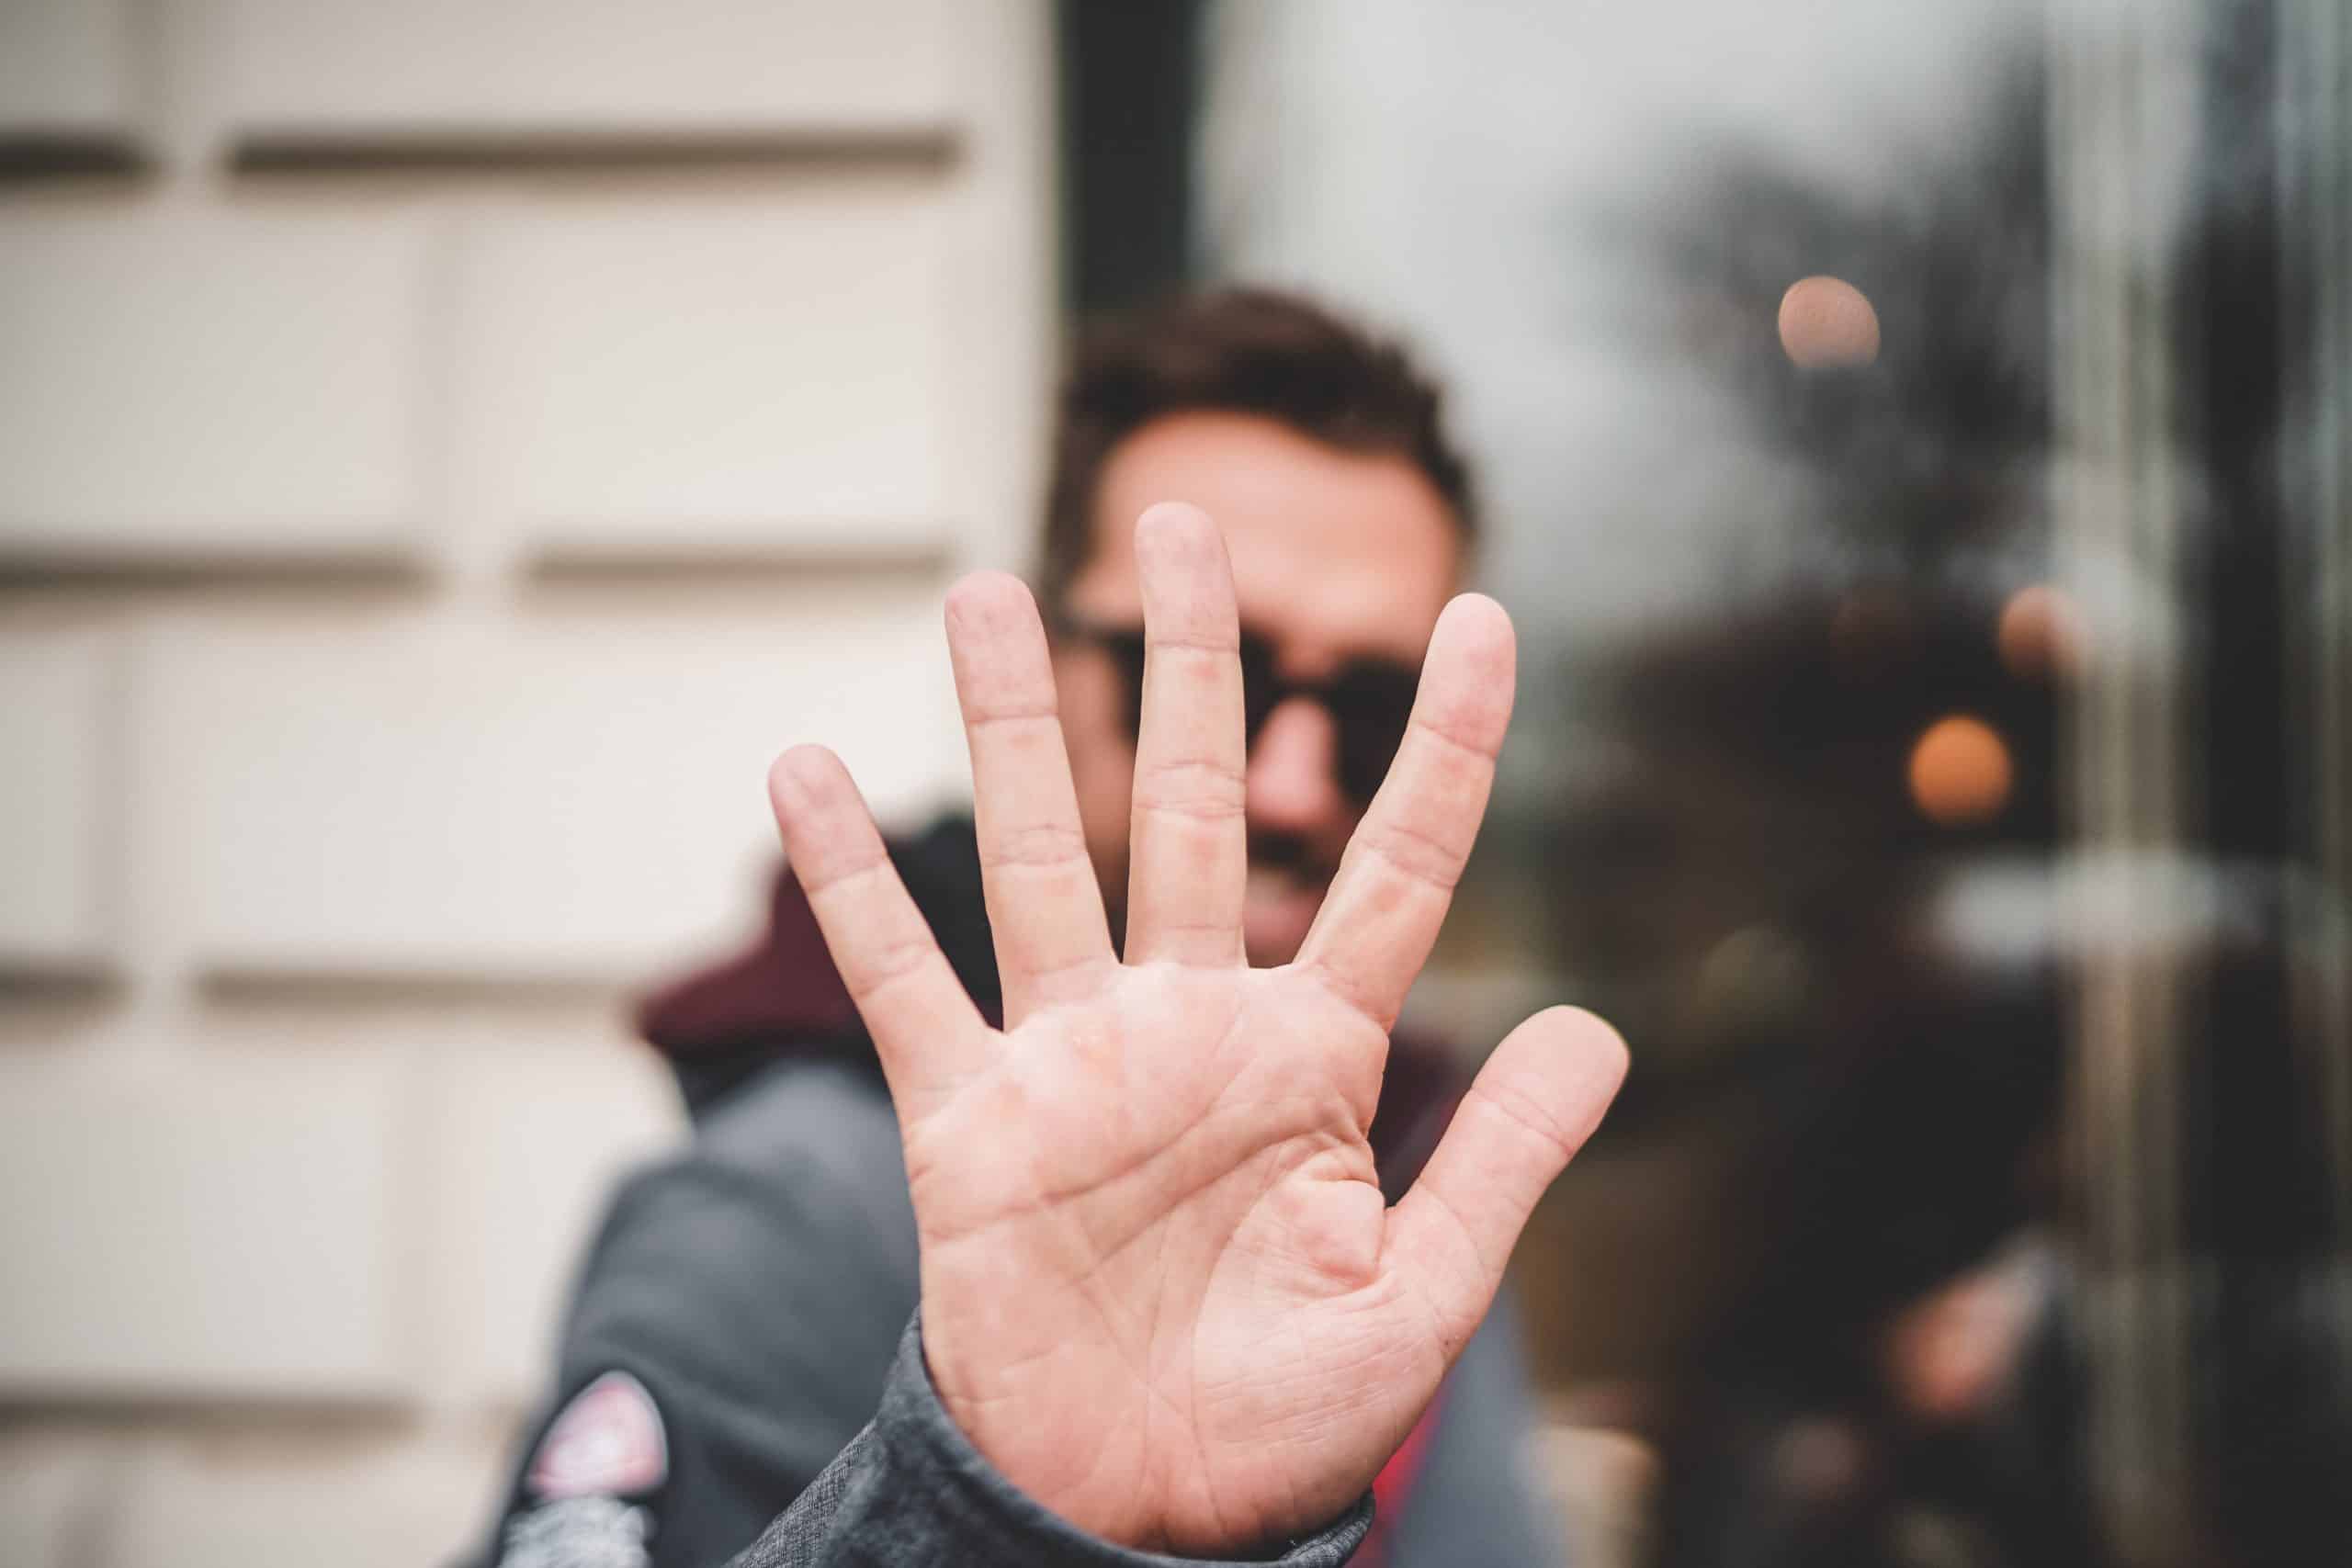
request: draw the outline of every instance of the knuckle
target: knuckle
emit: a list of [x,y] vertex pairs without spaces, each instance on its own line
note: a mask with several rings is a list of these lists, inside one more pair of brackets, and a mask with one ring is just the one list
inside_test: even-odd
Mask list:
[[997,867],[1057,867],[1085,857],[1086,851],[1082,833],[1074,824],[1046,822],[1005,827],[991,835],[986,859]]
[[1492,761],[1500,750],[1492,718],[1480,705],[1467,703],[1439,705],[1433,711],[1413,715],[1408,726],[1445,748],[1487,761]]
[[1363,846],[1376,857],[1410,880],[1449,894],[1457,884],[1466,859],[1466,847],[1423,825],[1400,817],[1369,827]]
[[861,954],[854,976],[843,976],[854,1000],[865,1001],[879,992],[921,972],[930,957],[933,947],[928,938],[909,935],[893,938]]
[[1246,776],[1239,764],[1217,758],[1184,758],[1158,762],[1143,770],[1136,783],[1136,807],[1141,811],[1223,821],[1241,815],[1246,806]]
[[1490,1112],[1544,1148],[1547,1154],[1564,1162],[1573,1151],[1574,1140],[1550,1108],[1520,1086],[1509,1083],[1474,1086],[1470,1095],[1489,1109]]

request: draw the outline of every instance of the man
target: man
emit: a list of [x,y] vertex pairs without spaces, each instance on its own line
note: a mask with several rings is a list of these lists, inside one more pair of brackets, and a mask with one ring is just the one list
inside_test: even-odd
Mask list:
[[753,1553],[759,1562],[1136,1562],[1135,1547],[1215,1557],[1305,1539],[1303,1561],[1339,1561],[1367,1531],[1366,1486],[1381,1502],[1371,1553],[1393,1562],[1528,1562],[1557,1556],[1518,1463],[1526,1416],[1507,1314],[1476,1335],[1520,1222],[1614,1091],[1623,1049],[1592,1020],[1546,1013],[1512,1036],[1463,1105],[1440,1056],[1387,1037],[1476,830],[1510,705],[1510,630],[1490,601],[1454,604],[1472,524],[1468,476],[1441,430],[1437,394],[1400,354],[1296,299],[1245,291],[1174,306],[1100,336],[1080,356],[1063,398],[1039,612],[1010,578],[968,579],[949,599],[949,639],[975,764],[976,819],[950,819],[886,852],[836,761],[806,750],[784,758],[770,781],[789,857],[766,942],[653,1000],[647,1029],[674,1057],[698,1128],[692,1148],[626,1184],[589,1258],[565,1332],[551,1413],[531,1437],[492,1551],[506,1565],[718,1563],[790,1507]]

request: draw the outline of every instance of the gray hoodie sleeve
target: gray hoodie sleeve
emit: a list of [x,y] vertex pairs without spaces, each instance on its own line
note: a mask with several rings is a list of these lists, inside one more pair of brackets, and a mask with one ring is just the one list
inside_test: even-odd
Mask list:
[[[1127,1551],[1083,1534],[1020,1492],[976,1450],[943,1409],[923,1362],[918,1317],[905,1331],[876,1417],[752,1547],[735,1559],[729,1568],[1202,1568],[1203,1561]],[[1345,1515],[1314,1536],[1241,1561],[1335,1568],[1351,1555],[1370,1527],[1373,1507],[1368,1495]]]

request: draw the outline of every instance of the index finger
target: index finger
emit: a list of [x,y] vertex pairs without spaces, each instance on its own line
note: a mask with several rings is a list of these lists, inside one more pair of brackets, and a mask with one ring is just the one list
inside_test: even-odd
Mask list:
[[1516,642],[1508,615],[1491,598],[1467,593],[1448,604],[1432,636],[1408,729],[1392,767],[1347,848],[1330,891],[1301,950],[1299,963],[1385,1031],[1391,1026],[1432,946],[1482,819],[1513,703]]

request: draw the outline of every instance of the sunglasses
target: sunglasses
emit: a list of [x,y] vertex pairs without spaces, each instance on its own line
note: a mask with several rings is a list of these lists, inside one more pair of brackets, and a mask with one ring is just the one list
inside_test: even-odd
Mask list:
[[[1289,680],[1279,672],[1273,643],[1245,629],[1239,637],[1246,737],[1253,743],[1272,712],[1288,701],[1304,697],[1322,707],[1333,722],[1337,739],[1337,775],[1342,790],[1359,806],[1368,805],[1389,770],[1405,735],[1419,682],[1418,668],[1392,659],[1361,658],[1347,662],[1323,681]],[[1103,626],[1064,615],[1055,618],[1055,629],[1062,637],[1099,648],[1108,656],[1122,679],[1125,725],[1131,741],[1139,732],[1147,643],[1142,628]]]

